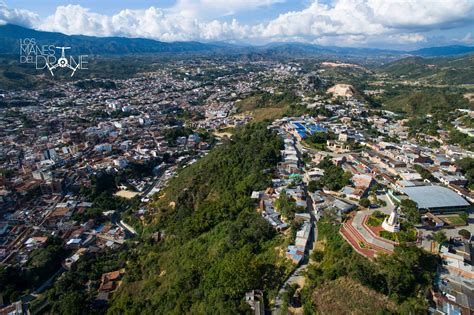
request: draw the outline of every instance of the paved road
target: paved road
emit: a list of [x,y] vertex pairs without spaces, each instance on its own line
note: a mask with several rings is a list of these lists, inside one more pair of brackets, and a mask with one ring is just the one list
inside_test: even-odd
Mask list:
[[286,291],[286,288],[296,283],[296,284],[300,285],[304,284],[305,278],[304,274],[307,268],[310,261],[309,257],[310,257],[315,247],[317,240],[318,235],[317,230],[316,221],[312,210],[312,204],[310,201],[308,208],[311,212],[312,220],[312,241],[309,249],[301,265],[294,270],[280,288],[276,298],[274,306],[272,310],[272,314],[278,315],[281,313],[281,309],[283,302],[283,296]]
[[386,206],[380,207],[373,210],[378,210],[386,214],[389,214],[394,210],[395,206],[386,193],[382,193],[384,194],[379,194],[378,193],[377,198],[386,202]]
[[157,176],[152,185],[151,185],[144,191],[143,196],[145,196],[148,198],[152,197],[152,195],[156,193],[160,189],[164,186],[165,182],[171,178],[171,177],[164,175],[167,170],[175,171],[177,167],[176,166],[168,167],[170,166],[165,166],[165,167],[162,171],[161,175]]
[[307,263],[306,265],[302,265],[296,269],[295,270],[285,282],[284,284],[279,291],[277,297],[276,297],[274,306],[272,310],[272,314],[277,315],[287,315],[285,314],[281,314],[282,312],[283,298],[285,291],[286,293],[286,288],[296,283],[297,284],[301,286],[304,281],[305,278],[303,274],[307,267]]
[[[310,244],[306,254],[301,264],[295,269],[281,286],[275,299],[275,303],[272,310],[272,314],[278,315],[281,313],[281,309],[283,302],[283,298],[286,288],[294,284],[297,284],[301,286],[304,285],[305,278],[304,274],[308,266],[310,260],[309,258],[315,246],[317,239],[317,230],[316,223],[317,219],[314,214],[313,202],[306,190],[306,186],[304,186],[305,192],[306,197],[307,195],[307,209],[311,216],[312,234],[310,240]],[[296,146],[300,155],[303,148],[302,147],[299,141],[297,141]]]

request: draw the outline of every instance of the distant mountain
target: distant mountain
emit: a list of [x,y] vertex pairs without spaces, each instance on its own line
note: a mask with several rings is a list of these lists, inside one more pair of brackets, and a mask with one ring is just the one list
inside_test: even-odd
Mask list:
[[98,37],[79,35],[66,35],[61,33],[38,31],[15,25],[7,24],[0,27],[0,53],[6,54],[19,53],[19,38],[35,38],[39,44],[63,46],[72,46],[71,53],[95,55],[99,54],[112,55],[119,55],[153,53],[166,53],[170,54],[183,53],[204,53],[231,54],[245,56],[250,59],[299,57],[326,56],[343,57],[347,56],[366,57],[393,57],[398,58],[408,55],[425,56],[445,56],[474,53],[474,47],[462,46],[452,46],[427,48],[411,51],[403,51],[369,48],[360,48],[325,46],[301,43],[273,43],[262,46],[255,46],[235,45],[221,42],[215,43],[185,42],[162,42],[155,40],[139,38],[111,37]]
[[391,50],[387,49],[369,48],[342,47],[334,46],[324,46],[300,43],[274,43],[259,47],[261,51],[272,53],[287,53],[292,56],[315,54],[330,54],[342,56],[409,56],[436,57],[469,54],[474,52],[474,47],[457,45],[438,47],[425,48],[417,50],[409,51]]
[[319,45],[309,44],[294,42],[288,43],[273,43],[263,46],[261,46],[261,50],[266,51],[281,51],[279,52],[287,51],[290,53],[295,53],[299,54],[310,53],[335,54],[340,55],[396,55],[405,54],[406,52],[391,50],[372,48],[357,48],[349,47],[327,46],[323,46]]
[[0,53],[19,53],[19,40],[25,38],[35,38],[39,44],[65,46],[71,46],[71,53],[78,54],[102,54],[121,55],[139,53],[167,53],[198,52],[224,49],[228,46],[207,44],[196,42],[177,42],[167,43],[154,40],[138,38],[110,37],[97,37],[78,35],[67,35],[55,32],[48,32],[38,31],[11,24],[0,26]]
[[454,45],[450,45],[452,46],[435,47],[425,48],[409,52],[410,54],[420,56],[429,56],[433,57],[440,56],[449,56],[454,55],[469,54],[474,52],[474,47],[470,46]]

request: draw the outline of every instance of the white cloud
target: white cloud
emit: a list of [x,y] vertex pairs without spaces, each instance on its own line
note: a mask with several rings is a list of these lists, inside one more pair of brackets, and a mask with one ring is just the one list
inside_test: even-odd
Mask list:
[[[417,42],[425,40],[418,32],[422,30],[428,30],[438,28],[447,28],[470,22],[474,19],[474,1],[470,0],[338,0],[332,5],[324,5],[315,1],[304,10],[285,13],[272,21],[265,27],[262,36],[269,38],[287,36],[296,36],[309,39],[332,36],[336,37],[344,35],[348,37],[361,36],[368,36],[377,37],[388,34],[403,33],[398,38],[403,40],[405,38],[407,42]],[[406,33],[413,30],[412,35]]]
[[7,6],[5,2],[0,1],[0,25],[8,23],[14,24],[22,26],[30,27],[36,24],[39,20],[38,15],[30,11],[18,9],[11,9]]
[[346,35],[350,36],[357,35],[377,35],[388,31],[381,23],[375,23],[370,20],[370,13],[362,1],[342,0],[337,2],[334,7],[313,2],[309,7],[303,10],[282,14],[265,26],[262,35],[268,38],[286,36],[297,36],[309,39],[326,36],[335,36]]
[[474,43],[474,38],[473,40],[472,34],[473,33],[469,32],[463,37],[458,41],[464,44],[470,45]]
[[58,6],[54,15],[49,16],[43,23],[37,26],[43,30],[61,32],[67,34],[78,34],[102,36],[114,36],[139,37],[156,39],[166,41],[176,41],[199,40],[205,41],[228,40],[232,40],[239,36],[244,36],[249,27],[241,25],[235,20],[229,23],[215,20],[208,22],[202,22],[197,19],[159,8],[151,7],[145,10],[123,10],[112,16],[101,15],[93,12],[78,5]]
[[277,3],[282,3],[287,1],[285,0],[178,0],[171,10],[184,16],[191,17],[212,17],[230,15],[243,11],[248,11],[263,7],[267,7]]
[[[174,6],[168,9],[153,7],[142,10],[123,10],[113,15],[98,14],[79,5],[58,6],[53,14],[40,21],[37,15],[29,11],[10,9],[0,1],[0,20],[25,25],[32,25],[38,29],[62,32],[68,34],[79,34],[101,36],[120,36],[149,38],[166,41],[185,41],[189,40],[208,41],[235,41],[255,43],[262,43],[274,41],[302,41],[321,44],[358,46],[376,43],[413,44],[428,41],[424,33],[435,30],[454,28],[460,26],[472,25],[474,20],[474,0],[335,0],[330,4],[323,4],[316,1],[310,2],[307,7],[301,10],[283,13],[269,22],[253,25],[243,24],[238,21],[237,16],[231,21],[222,21],[221,16],[266,7],[286,0],[178,0]],[[471,39],[467,36],[466,43]]]
[[413,43],[426,42],[427,40],[425,36],[418,33],[404,33],[400,34],[396,34],[387,36],[389,40],[395,43],[401,44],[406,43]]
[[471,22],[474,17],[474,1],[470,0],[367,0],[367,5],[372,11],[375,20],[387,26],[398,28],[421,28],[444,27],[449,27],[457,25],[461,23]]
[[[44,30],[61,32],[67,34],[76,34],[102,36],[109,36],[114,34],[113,28],[111,24],[111,19],[107,16],[95,13],[86,8],[84,8],[79,5],[69,5],[65,6],[61,6],[57,7],[55,13],[47,18],[38,25],[38,28]],[[133,27],[133,25],[129,25],[129,27]]]

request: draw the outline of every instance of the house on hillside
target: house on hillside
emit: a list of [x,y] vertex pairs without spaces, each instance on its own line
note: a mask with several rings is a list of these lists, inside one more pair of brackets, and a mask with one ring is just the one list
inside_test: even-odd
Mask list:
[[126,270],[123,269],[118,270],[102,274],[101,278],[101,282],[96,300],[97,302],[102,303],[107,303],[109,299],[109,295],[118,288],[121,284],[121,280]]

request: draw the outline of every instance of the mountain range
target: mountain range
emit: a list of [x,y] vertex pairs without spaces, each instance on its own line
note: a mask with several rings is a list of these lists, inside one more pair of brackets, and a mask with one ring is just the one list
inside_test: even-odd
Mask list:
[[229,54],[254,54],[279,57],[284,56],[299,57],[323,55],[348,56],[375,56],[379,55],[392,56],[421,56],[426,57],[449,56],[473,53],[474,47],[457,45],[440,47],[433,47],[410,51],[403,51],[369,48],[357,48],[315,45],[300,43],[273,43],[262,46],[240,46],[224,43],[178,42],[163,42],[155,40],[139,38],[111,37],[98,37],[79,35],[67,35],[60,33],[39,31],[11,24],[0,25],[0,54],[19,54],[19,40],[25,38],[35,38],[39,45],[72,46],[71,54],[82,54],[97,55],[101,54],[110,55],[144,54],[153,53],[175,54],[180,53]]

